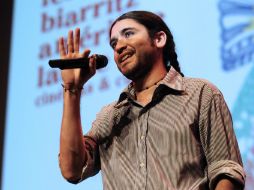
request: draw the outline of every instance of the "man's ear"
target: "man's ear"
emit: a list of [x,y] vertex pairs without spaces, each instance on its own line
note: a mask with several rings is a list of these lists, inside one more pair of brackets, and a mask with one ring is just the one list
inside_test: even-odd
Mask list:
[[166,44],[167,36],[165,32],[164,31],[160,31],[156,33],[154,37],[154,42],[155,46],[159,48],[163,48]]

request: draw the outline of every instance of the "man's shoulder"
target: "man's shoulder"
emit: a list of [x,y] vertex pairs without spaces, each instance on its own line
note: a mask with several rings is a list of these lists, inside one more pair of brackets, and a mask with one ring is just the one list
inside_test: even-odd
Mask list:
[[96,119],[93,121],[92,126],[92,127],[88,133],[88,135],[93,137],[97,142],[102,141],[105,137],[109,135],[111,131],[112,121],[112,120],[114,116],[114,107],[116,103],[116,101],[114,101],[102,107],[100,111],[96,114]]
[[221,95],[221,92],[217,86],[208,80],[206,79],[200,78],[188,77],[184,77],[184,78],[183,82],[186,89],[187,90],[199,90],[203,92],[210,93],[212,95],[217,95],[215,94]]
[[113,102],[107,104],[102,107],[99,113],[105,113],[109,114],[112,113],[112,112],[115,108],[116,103],[117,105],[117,101],[113,101]]

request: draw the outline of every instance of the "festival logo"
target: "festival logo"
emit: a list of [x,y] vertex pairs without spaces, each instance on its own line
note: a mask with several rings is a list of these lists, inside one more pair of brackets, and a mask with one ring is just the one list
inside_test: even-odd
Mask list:
[[[226,71],[230,72],[231,71],[249,64],[253,64],[254,58],[254,0],[221,0],[219,3],[220,16],[221,34],[222,45],[221,46],[221,52],[222,68]],[[250,71],[246,77],[236,101],[234,104],[232,112],[235,131],[237,136],[247,176],[246,186],[246,190],[252,189],[254,184],[254,66],[252,66]]]

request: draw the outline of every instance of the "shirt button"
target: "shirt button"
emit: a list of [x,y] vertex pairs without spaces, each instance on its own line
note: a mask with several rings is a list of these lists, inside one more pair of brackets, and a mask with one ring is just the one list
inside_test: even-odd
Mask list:
[[143,134],[141,137],[141,140],[144,140],[145,136]]
[[140,163],[140,167],[142,168],[146,165],[143,163],[144,162]]

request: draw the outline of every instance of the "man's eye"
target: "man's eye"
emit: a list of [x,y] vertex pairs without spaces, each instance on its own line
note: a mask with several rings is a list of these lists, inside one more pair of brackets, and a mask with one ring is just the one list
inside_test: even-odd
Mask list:
[[113,42],[109,45],[114,49],[115,49],[116,45],[116,42]]
[[134,33],[131,31],[126,31],[128,32],[124,32],[126,33],[124,34],[126,38],[128,38]]

